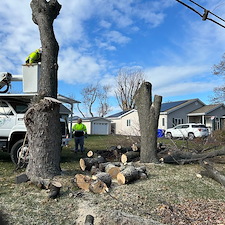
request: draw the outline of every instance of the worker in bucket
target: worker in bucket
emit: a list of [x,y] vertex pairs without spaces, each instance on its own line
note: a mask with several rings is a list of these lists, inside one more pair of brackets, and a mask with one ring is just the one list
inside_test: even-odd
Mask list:
[[80,146],[80,150],[83,154],[84,150],[84,138],[87,137],[87,131],[86,126],[82,123],[82,119],[80,118],[78,118],[77,123],[72,127],[73,135],[74,135],[75,147],[74,151],[77,152],[79,151],[78,147]]
[[41,46],[40,48],[29,54],[28,58],[27,56],[25,63],[26,61],[26,64],[29,64],[41,62],[42,48]]

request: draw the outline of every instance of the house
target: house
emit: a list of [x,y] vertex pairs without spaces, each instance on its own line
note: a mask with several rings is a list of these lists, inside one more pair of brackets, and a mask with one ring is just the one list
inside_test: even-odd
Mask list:
[[[87,134],[98,135],[106,135],[110,134],[111,130],[111,121],[108,119],[101,117],[90,117],[88,118],[82,118],[82,123],[86,126],[87,130]],[[74,125],[77,121],[78,117],[73,117],[72,121],[72,125]]]
[[[179,124],[192,122],[199,123],[203,123],[212,130],[220,129],[225,127],[225,107],[223,104],[209,105],[205,105],[201,100],[197,99],[190,99],[188,100],[179,101],[164,103],[162,103],[160,113],[159,119],[158,128],[165,130]],[[133,110],[119,112],[108,117],[107,118],[111,120],[111,132],[117,134],[132,135],[137,136],[135,135],[140,135],[140,130],[139,126],[138,113],[136,109],[131,109]]]

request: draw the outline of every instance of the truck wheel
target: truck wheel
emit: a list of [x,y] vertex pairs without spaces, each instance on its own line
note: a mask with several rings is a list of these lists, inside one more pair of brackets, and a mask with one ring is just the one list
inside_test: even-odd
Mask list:
[[14,164],[18,164],[19,159],[21,161],[19,162],[25,166],[26,165],[27,165],[29,159],[28,150],[28,146],[26,143],[23,147],[23,144],[24,140],[22,139],[18,141],[12,146],[11,153],[11,159]]

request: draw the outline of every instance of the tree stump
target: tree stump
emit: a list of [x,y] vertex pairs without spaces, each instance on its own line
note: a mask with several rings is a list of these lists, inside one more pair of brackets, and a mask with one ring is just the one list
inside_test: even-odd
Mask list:
[[133,161],[131,160],[135,160],[139,159],[140,155],[140,152],[136,151],[130,151],[124,154],[122,154],[121,158],[121,162],[123,163],[127,163]]
[[138,179],[139,179],[139,174],[138,170],[136,170],[134,166],[129,166],[124,169],[124,170],[119,173],[118,172],[117,178],[118,184],[127,184]]

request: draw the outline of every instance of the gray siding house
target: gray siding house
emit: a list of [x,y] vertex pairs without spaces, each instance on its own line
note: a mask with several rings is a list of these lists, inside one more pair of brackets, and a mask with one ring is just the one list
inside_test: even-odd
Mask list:
[[[159,120],[158,129],[166,130],[167,129],[183,123],[192,123],[190,122],[199,123],[203,123],[212,130],[220,129],[225,128],[225,107],[223,104],[209,105],[205,105],[201,100],[197,99],[188,99],[190,100],[177,101],[165,103],[162,103],[161,107]],[[140,135],[140,130],[137,109],[132,110],[119,112],[106,118],[111,120],[111,132],[117,134],[132,135],[137,136],[135,135]]]

